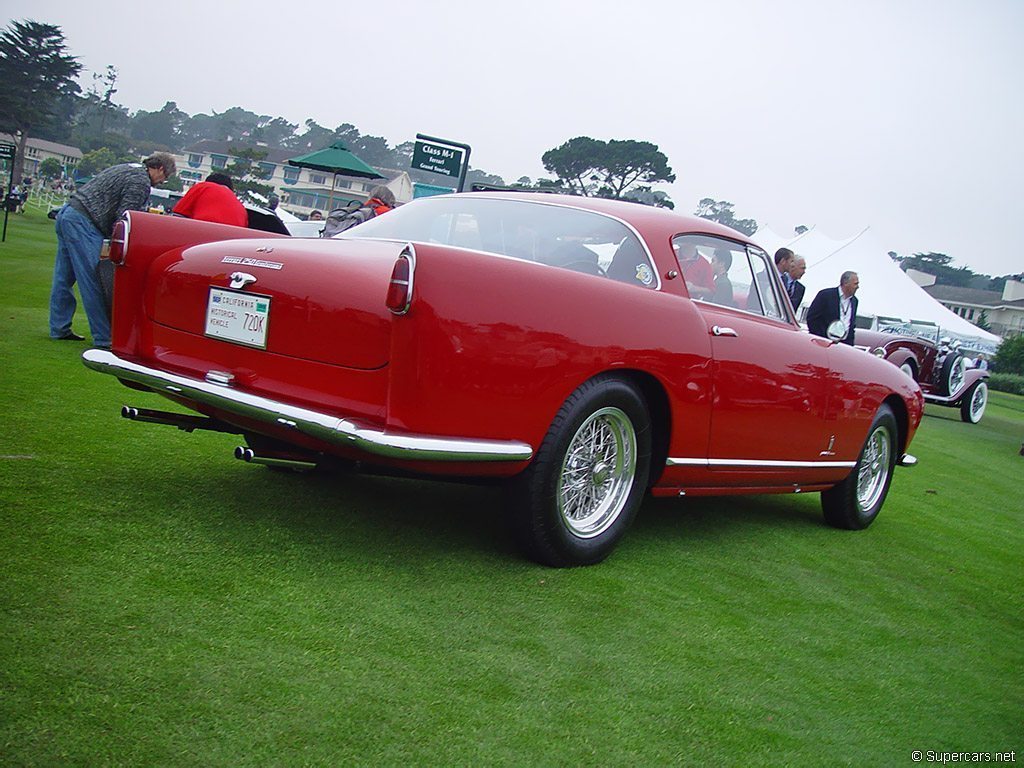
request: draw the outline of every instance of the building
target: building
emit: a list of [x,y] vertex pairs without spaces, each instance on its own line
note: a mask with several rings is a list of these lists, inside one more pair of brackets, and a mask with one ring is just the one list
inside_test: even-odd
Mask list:
[[1016,280],[1007,280],[1002,292],[941,285],[926,286],[924,290],[943,305],[964,319],[976,323],[981,319],[983,315],[992,332],[1005,338],[1024,333],[1024,282]]
[[[38,176],[40,164],[48,158],[54,158],[60,163],[66,177],[72,177],[76,166],[82,158],[83,154],[78,148],[54,142],[29,137],[26,142],[25,153],[22,164],[22,176],[34,177]],[[18,145],[18,139],[10,134],[0,133],[0,143],[6,143]],[[10,169],[4,168],[5,176]]]
[[[372,188],[382,183],[391,188],[399,202],[406,202],[412,198],[412,185],[407,173],[399,171],[378,170],[386,178],[376,180],[340,175],[334,181],[333,174],[288,165],[286,160],[303,153],[264,146],[245,146],[237,142],[204,140],[187,148],[177,155],[178,173],[187,189],[195,183],[203,180],[212,172],[223,170],[236,159],[231,153],[240,149],[253,149],[265,153],[265,157],[256,163],[259,170],[258,176],[261,182],[272,186],[286,209],[300,216],[308,215],[313,210],[327,211],[331,207],[341,207],[350,202],[364,202]],[[332,181],[334,190],[332,199]]]

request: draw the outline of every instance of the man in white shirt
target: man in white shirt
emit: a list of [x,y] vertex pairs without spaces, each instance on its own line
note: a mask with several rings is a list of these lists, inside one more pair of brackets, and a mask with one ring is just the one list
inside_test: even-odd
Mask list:
[[811,304],[807,314],[808,329],[812,334],[828,338],[827,330],[829,325],[836,320],[842,321],[847,332],[840,341],[853,346],[858,301],[855,295],[859,287],[858,273],[847,271],[842,274],[839,287],[824,289],[818,292]]

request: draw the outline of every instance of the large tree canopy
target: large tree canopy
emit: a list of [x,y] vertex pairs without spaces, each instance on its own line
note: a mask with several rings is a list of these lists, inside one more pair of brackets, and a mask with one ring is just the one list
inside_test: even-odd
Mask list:
[[13,134],[21,133],[18,153],[19,161],[15,163],[15,183],[20,180],[25,144],[32,129],[44,126],[53,120],[57,114],[63,97],[80,91],[74,78],[82,69],[76,58],[67,54],[62,30],[57,26],[29,21],[14,21],[0,36],[0,129]]
[[555,174],[563,184],[579,194],[618,198],[628,197],[627,192],[637,185],[650,187],[651,183],[676,181],[665,155],[653,143],[633,140],[616,140],[604,141],[582,136],[569,140],[558,147],[543,153],[542,162],[546,170]]

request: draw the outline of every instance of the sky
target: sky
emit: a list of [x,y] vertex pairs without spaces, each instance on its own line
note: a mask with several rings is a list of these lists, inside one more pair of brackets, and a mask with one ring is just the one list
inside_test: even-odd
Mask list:
[[309,118],[330,129],[345,122],[397,145],[421,133],[472,145],[471,166],[506,179],[550,177],[540,161],[544,152],[576,136],[651,141],[666,155],[677,181],[655,186],[670,194],[679,212],[692,213],[702,197],[733,202],[736,214],[787,235],[798,225],[812,226],[839,240],[869,227],[886,249],[905,255],[933,251],[953,256],[953,264],[994,276],[1024,271],[1024,258],[1010,243],[1024,225],[1024,3],[1020,0],[641,0],[632,2],[593,0],[402,0],[346,4],[177,0],[171,4],[67,0],[2,1],[7,21],[29,19],[62,27],[69,52],[81,61],[83,87],[111,64],[119,71],[115,101],[131,110],[158,110],[169,100],[191,115],[224,111],[235,106],[302,125]]

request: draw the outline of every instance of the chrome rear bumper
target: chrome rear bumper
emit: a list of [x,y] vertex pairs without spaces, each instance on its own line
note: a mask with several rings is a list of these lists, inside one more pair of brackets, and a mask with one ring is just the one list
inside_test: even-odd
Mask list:
[[377,428],[363,426],[356,422],[237,390],[230,386],[230,378],[219,383],[199,380],[162,371],[123,359],[107,350],[89,349],[83,353],[83,362],[90,369],[143,385],[157,392],[165,393],[280,428],[292,429],[330,444],[354,448],[370,454],[392,458],[425,461],[474,461],[489,462],[529,460],[533,454],[531,445],[520,442],[410,434],[393,434]]

